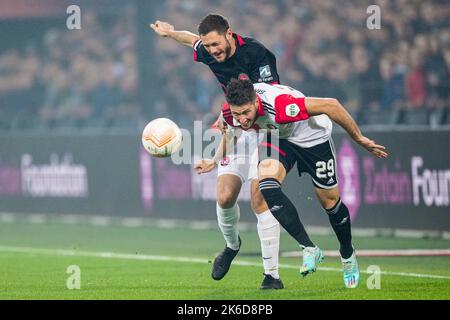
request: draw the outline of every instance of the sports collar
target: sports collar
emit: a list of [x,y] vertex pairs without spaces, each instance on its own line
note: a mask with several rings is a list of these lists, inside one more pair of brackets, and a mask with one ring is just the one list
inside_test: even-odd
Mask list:
[[238,34],[236,33],[232,33],[233,36],[236,40],[237,38],[237,40],[239,47],[241,47],[246,44],[242,37]]

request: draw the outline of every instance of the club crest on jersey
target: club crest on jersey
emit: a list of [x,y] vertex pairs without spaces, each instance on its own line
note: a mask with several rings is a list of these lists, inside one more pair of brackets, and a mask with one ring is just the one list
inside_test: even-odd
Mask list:
[[229,157],[225,156],[220,162],[221,167],[222,166],[226,166],[228,165],[230,161]]
[[270,66],[268,65],[264,66],[259,68],[260,77],[264,79],[265,78],[271,77],[271,73]]
[[295,104],[291,104],[286,106],[286,115],[290,117],[295,117],[299,114],[300,110],[300,108]]

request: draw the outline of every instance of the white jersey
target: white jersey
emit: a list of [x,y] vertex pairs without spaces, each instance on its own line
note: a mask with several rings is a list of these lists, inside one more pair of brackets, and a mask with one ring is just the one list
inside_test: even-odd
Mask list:
[[[332,121],[325,115],[314,116],[310,117],[306,111],[304,99],[306,97],[299,91],[284,85],[271,85],[263,83],[258,83],[253,85],[260,101],[256,119],[252,128],[258,130],[262,129],[273,130],[278,130],[278,134],[281,139],[285,139],[301,147],[308,148],[320,144],[329,140],[331,135],[332,127]],[[225,121],[234,128],[240,128],[240,124],[232,116],[228,106],[225,106],[222,111],[222,116]]]

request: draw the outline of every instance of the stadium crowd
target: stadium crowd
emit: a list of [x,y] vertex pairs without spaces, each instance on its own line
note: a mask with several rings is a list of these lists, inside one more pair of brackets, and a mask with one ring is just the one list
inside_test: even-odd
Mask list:
[[[441,0],[425,1],[395,0],[372,1],[350,0],[337,1],[293,0],[272,1],[268,0],[220,1],[192,0],[182,2],[174,0],[167,2],[159,18],[173,23],[176,29],[196,32],[197,22],[211,10],[224,15],[229,19],[232,29],[244,36],[254,37],[275,53],[278,59],[278,68],[282,83],[298,88],[308,96],[328,96],[338,98],[362,124],[382,123],[437,124],[450,123],[450,57],[450,2]],[[187,107],[186,102],[174,104],[181,107],[178,114],[180,119],[184,118],[199,119],[198,110],[207,111],[217,115],[221,94],[205,66],[201,73],[188,54],[173,43],[158,39],[158,45],[165,60],[161,64],[161,76],[171,89],[182,88],[191,94]],[[370,30],[365,22],[370,15],[366,10],[370,4],[377,4],[381,10],[381,28]],[[183,69],[183,74],[175,71]],[[215,118],[210,114],[208,119]]]
[[75,32],[62,28],[51,28],[40,37],[17,48],[9,48],[0,55],[0,129],[9,130],[35,128],[43,129],[118,126],[133,126],[133,120],[138,119],[139,109],[136,99],[137,85],[138,81],[137,74],[135,26],[133,8],[129,7],[120,17],[111,17],[101,20],[91,12],[84,12],[82,28]]
[[[169,0],[162,3],[156,18],[173,23],[176,29],[196,32],[198,21],[209,12],[221,13],[228,18],[233,29],[242,35],[256,38],[276,54],[282,83],[298,88],[308,96],[328,96],[338,98],[362,124],[450,124],[450,3],[445,0],[375,0],[371,2],[362,0],[323,1],[307,0],[250,0],[228,1],[194,0]],[[188,48],[180,48],[178,44],[155,36],[148,30],[148,38],[138,40],[136,28],[142,27],[135,22],[136,9],[128,6],[126,11],[114,18],[104,19],[90,12],[83,17],[83,28],[76,32],[58,29],[48,29],[42,37],[21,48],[10,48],[0,53],[0,130],[13,130],[17,128],[59,128],[112,127],[138,128],[139,119],[160,116],[173,118],[183,127],[190,127],[194,120],[214,121],[224,97],[216,81],[205,66],[195,66]],[[152,41],[157,64],[156,79],[139,78],[136,41]],[[138,100],[139,81],[145,81],[144,87],[158,84],[158,95],[151,104],[141,105]],[[365,25],[370,14],[365,11],[370,4],[377,4],[381,10],[381,28],[372,30]]]

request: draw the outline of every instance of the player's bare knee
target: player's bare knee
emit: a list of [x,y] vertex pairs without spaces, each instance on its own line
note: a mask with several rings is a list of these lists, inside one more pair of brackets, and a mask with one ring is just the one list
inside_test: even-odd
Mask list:
[[324,201],[322,201],[322,205],[324,209],[328,209],[333,208],[336,204],[338,202],[339,198],[335,199],[335,198],[331,199],[327,199]]
[[225,209],[233,207],[237,200],[241,187],[242,183],[240,178],[234,175],[225,175],[223,176],[219,176],[217,186],[217,203],[221,208]]
[[329,209],[334,207],[338,201],[339,199],[339,195],[334,195],[330,194],[330,195],[320,197],[319,199],[324,209]]
[[223,192],[217,195],[217,202],[219,206],[223,209],[227,209],[233,207],[236,201],[236,199],[231,192]]
[[316,189],[316,193],[321,204],[324,209],[329,209],[334,207],[339,200],[340,198],[340,194],[338,189],[336,188],[332,188],[334,189]]

